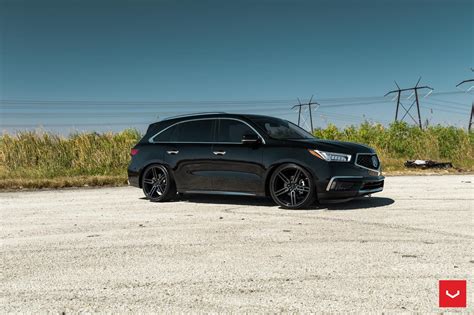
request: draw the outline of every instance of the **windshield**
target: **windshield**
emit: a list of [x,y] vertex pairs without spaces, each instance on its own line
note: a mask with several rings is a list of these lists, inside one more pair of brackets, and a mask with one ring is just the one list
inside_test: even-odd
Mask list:
[[251,118],[251,120],[264,130],[270,137],[283,140],[286,139],[314,139],[315,137],[308,132],[296,125],[288,121],[281,119],[269,117],[259,117],[255,118]]

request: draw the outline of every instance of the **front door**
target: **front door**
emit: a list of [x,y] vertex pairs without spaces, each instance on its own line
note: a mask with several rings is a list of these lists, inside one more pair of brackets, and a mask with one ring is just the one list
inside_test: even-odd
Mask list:
[[242,136],[256,133],[256,131],[244,122],[237,119],[223,118],[219,120],[217,128],[216,142],[212,148],[213,160],[213,183],[215,191],[235,192],[255,194],[256,193],[264,193],[263,189],[264,185],[264,168],[262,164],[262,144],[247,145],[242,143]]

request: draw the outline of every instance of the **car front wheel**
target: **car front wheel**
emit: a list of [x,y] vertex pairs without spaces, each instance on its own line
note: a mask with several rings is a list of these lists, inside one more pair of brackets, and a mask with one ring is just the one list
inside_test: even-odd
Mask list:
[[315,197],[315,192],[313,180],[311,174],[306,170],[300,166],[295,164],[283,164],[276,169],[272,174],[270,181],[270,185],[269,189],[272,199],[280,206],[287,209],[298,209],[307,207],[313,204]]

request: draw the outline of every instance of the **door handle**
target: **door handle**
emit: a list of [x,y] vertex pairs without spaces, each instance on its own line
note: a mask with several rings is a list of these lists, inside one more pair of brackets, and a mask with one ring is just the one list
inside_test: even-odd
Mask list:
[[213,151],[214,156],[215,155],[219,155],[222,156],[226,154],[226,151]]
[[166,152],[168,153],[167,154],[171,155],[175,155],[179,153],[179,150],[170,150]]

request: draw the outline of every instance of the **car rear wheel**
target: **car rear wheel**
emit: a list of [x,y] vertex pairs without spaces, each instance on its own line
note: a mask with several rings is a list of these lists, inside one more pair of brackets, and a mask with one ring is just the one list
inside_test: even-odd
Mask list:
[[143,191],[145,195],[150,201],[155,202],[167,201],[176,195],[176,190],[172,179],[170,174],[166,168],[162,165],[154,164],[146,168],[143,174],[142,179],[142,185]]
[[311,174],[299,165],[293,164],[283,164],[276,169],[272,174],[270,181],[270,185],[269,189],[272,199],[279,205],[284,208],[291,209],[298,209],[310,206],[315,201],[315,192],[313,180]]

